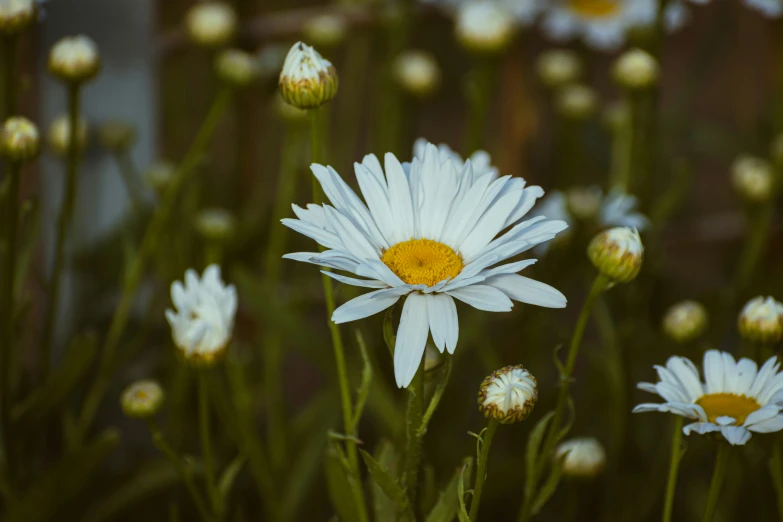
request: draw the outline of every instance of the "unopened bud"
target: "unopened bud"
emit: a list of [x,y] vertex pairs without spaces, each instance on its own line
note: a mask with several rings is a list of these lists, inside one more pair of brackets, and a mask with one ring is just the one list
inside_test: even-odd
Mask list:
[[130,123],[121,120],[105,121],[98,129],[98,133],[101,144],[106,148],[112,151],[124,151],[129,149],[135,141],[136,137],[136,133],[135,129]]
[[396,81],[403,90],[417,97],[425,97],[435,93],[440,83],[440,71],[434,56],[429,53],[421,51],[406,51],[397,56],[393,63],[393,71]]
[[3,156],[9,159],[10,161],[19,163],[29,161],[34,158],[38,154],[40,147],[40,140],[37,128],[32,122],[22,117],[11,117],[6,120],[3,126],[0,135],[0,150]]
[[581,437],[566,441],[558,446],[555,452],[555,458],[564,458],[563,465],[563,474],[567,476],[579,478],[591,478],[596,476],[604,469],[606,462],[606,454],[604,449],[600,442],[594,438],[586,437]]
[[466,50],[478,53],[498,53],[506,49],[510,44],[514,35],[514,17],[497,2],[486,0],[479,0],[471,2],[465,2],[461,4],[458,11],[455,30],[457,39]]
[[650,87],[657,82],[659,72],[658,68],[658,64],[654,57],[648,53],[640,49],[632,49],[622,54],[615,63],[614,68],[614,78],[620,85],[629,89],[642,89]]
[[254,55],[238,49],[228,49],[220,53],[216,60],[216,72],[219,78],[229,85],[236,87],[245,87],[249,85],[256,79],[258,70]]
[[556,49],[547,51],[541,54],[537,61],[537,73],[542,82],[548,87],[555,88],[574,83],[578,80],[582,72],[582,63],[575,51]]
[[199,212],[196,217],[195,226],[198,232],[207,239],[212,240],[224,240],[230,237],[233,233],[236,227],[236,219],[230,211],[220,208],[209,208]]
[[[70,118],[66,115],[62,115],[52,122],[48,131],[48,142],[51,149],[57,154],[65,157],[70,149],[71,139]],[[86,147],[87,141],[87,123],[81,116],[77,122],[76,131],[76,147],[81,152]]]
[[593,90],[586,86],[579,84],[564,86],[557,95],[556,106],[559,112],[565,117],[570,119],[581,120],[587,119],[593,114],[596,104],[596,96]]
[[100,62],[98,48],[94,41],[85,35],[62,38],[52,48],[49,55],[48,64],[49,70],[57,77],[67,82],[80,83],[92,79],[98,72],[100,68]]
[[538,399],[538,389],[536,379],[521,365],[508,366],[495,371],[485,378],[480,387],[478,398],[479,408],[486,418],[505,424],[520,422],[530,415]]
[[205,1],[197,4],[188,11],[185,22],[187,32],[192,42],[198,45],[206,47],[217,47],[227,44],[233,36],[236,29],[236,14],[229,4],[222,2]]
[[0,35],[5,36],[12,36],[18,34],[30,25],[35,19],[37,15],[36,10],[36,0],[2,0],[0,3]]
[[638,231],[627,227],[616,227],[602,232],[593,238],[588,247],[588,255],[593,264],[599,272],[614,282],[625,283],[629,282],[636,278],[642,266],[644,249]]
[[339,82],[336,70],[332,64],[321,56],[315,49],[298,41],[290,50],[285,60],[279,81],[280,93],[286,102],[300,109],[314,109],[331,100],[337,93]]
[[121,406],[124,414],[129,417],[142,419],[154,416],[161,409],[164,399],[164,393],[160,385],[155,380],[140,380],[132,384],[125,389],[121,396]]
[[783,304],[770,297],[759,296],[749,301],[741,311],[738,321],[739,334],[745,339],[753,342],[770,343],[775,343],[783,339]]
[[732,166],[732,178],[733,184],[737,192],[748,202],[761,202],[768,201],[774,194],[774,176],[772,166],[768,161],[761,158],[749,156],[744,156],[736,159]]
[[662,324],[664,333],[671,339],[678,343],[688,343],[700,337],[707,327],[708,319],[707,312],[703,305],[695,301],[690,300],[686,300],[671,306],[665,313]]

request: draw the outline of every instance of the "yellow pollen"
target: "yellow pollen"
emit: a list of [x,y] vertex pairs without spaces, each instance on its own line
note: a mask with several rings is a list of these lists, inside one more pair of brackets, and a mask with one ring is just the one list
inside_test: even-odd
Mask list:
[[442,243],[428,239],[411,239],[394,245],[383,253],[382,260],[398,277],[408,284],[421,284],[432,286],[445,279],[456,277],[464,267],[461,257],[450,247]]
[[718,417],[727,416],[734,418],[736,421],[735,425],[742,425],[745,421],[748,415],[762,407],[754,398],[730,393],[716,393],[702,396],[696,402],[704,411],[709,421],[714,423]]
[[609,17],[617,13],[620,9],[623,0],[568,0],[568,3],[572,10],[583,16],[593,18]]

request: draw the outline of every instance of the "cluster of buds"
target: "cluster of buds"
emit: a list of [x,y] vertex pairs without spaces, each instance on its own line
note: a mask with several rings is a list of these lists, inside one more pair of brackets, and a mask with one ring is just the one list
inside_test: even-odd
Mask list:
[[237,21],[235,13],[229,4],[221,2],[206,1],[197,4],[188,11],[185,21],[186,30],[191,41],[197,45],[210,48],[219,47],[227,44],[233,37],[236,30]]
[[590,88],[581,84],[572,84],[563,87],[558,93],[556,99],[556,108],[561,115],[567,118],[575,120],[584,120],[590,117],[594,112],[597,104],[595,92]]
[[766,160],[761,158],[750,156],[743,156],[736,159],[732,166],[731,172],[733,185],[742,198],[749,202],[755,203],[768,201],[773,197],[775,180],[772,165]]
[[642,266],[644,248],[637,230],[626,227],[615,227],[600,233],[592,239],[588,247],[588,257],[599,272],[614,282],[625,283],[629,282],[636,278]]
[[281,95],[286,102],[300,109],[316,109],[336,96],[339,84],[337,74],[333,65],[322,57],[315,49],[299,41],[290,50],[285,60],[279,80],[279,87]]
[[[50,126],[48,132],[48,142],[51,149],[57,154],[65,157],[70,149],[71,139],[72,141],[70,118],[66,115],[62,115],[53,121]],[[81,152],[86,147],[88,130],[86,121],[80,117],[77,122],[76,131],[76,144],[77,150]]]
[[146,419],[155,415],[162,407],[164,400],[164,393],[158,382],[151,380],[140,380],[129,385],[122,393],[120,402],[124,414],[129,417],[133,418]]
[[94,41],[88,37],[83,35],[66,37],[57,42],[51,49],[48,60],[48,68],[53,75],[68,83],[82,83],[88,81],[97,75],[100,68],[100,61],[98,48]]
[[520,422],[528,417],[532,411],[538,399],[538,389],[536,379],[521,365],[508,366],[495,371],[485,378],[480,387],[478,398],[479,408],[486,418],[505,424]]
[[614,77],[618,84],[628,89],[635,90],[649,88],[657,82],[659,73],[659,69],[658,64],[655,58],[647,52],[640,49],[632,49],[622,54],[616,61],[613,69]]
[[738,327],[741,336],[748,341],[764,343],[775,343],[783,339],[783,304],[770,297],[759,296],[749,301],[743,308],[738,319]]
[[394,77],[401,89],[416,97],[423,98],[435,93],[440,83],[440,71],[437,62],[432,54],[422,51],[410,50],[402,53],[395,58],[392,68]]
[[4,157],[13,162],[20,163],[32,160],[38,154],[40,147],[40,140],[37,128],[32,122],[22,117],[11,117],[6,120],[0,132],[0,151]]
[[583,67],[581,61],[575,52],[568,50],[555,49],[543,52],[537,60],[536,67],[538,75],[542,83],[548,87],[553,88],[559,88],[577,82],[581,76]]
[[606,464],[606,453],[602,445],[597,439],[589,437],[579,437],[564,442],[557,447],[555,454],[556,459],[563,458],[563,474],[570,477],[579,478],[591,478],[597,476],[604,468]]
[[669,338],[678,343],[688,343],[700,337],[706,329],[708,324],[708,317],[707,312],[703,305],[693,300],[685,300],[671,306],[665,313],[662,323],[662,328],[664,332]]
[[486,54],[495,54],[503,51],[509,46],[513,39],[515,31],[514,18],[500,3],[487,0],[478,0],[478,1],[462,3],[457,14],[455,29],[457,39],[462,46],[470,52]]

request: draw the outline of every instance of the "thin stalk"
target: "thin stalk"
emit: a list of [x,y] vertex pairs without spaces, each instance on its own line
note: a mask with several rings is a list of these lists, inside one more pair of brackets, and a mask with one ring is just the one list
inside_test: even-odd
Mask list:
[[725,476],[729,453],[729,445],[724,443],[719,443],[716,458],[715,464],[709,490],[707,502],[702,520],[702,522],[712,522],[720,494],[720,490]]
[[735,278],[734,293],[734,298],[738,297],[751,281],[754,272],[764,252],[766,242],[774,215],[774,200],[763,203],[759,208],[750,210],[755,210],[750,220],[750,234],[741,255]]
[[156,250],[160,238],[173,213],[178,193],[191,172],[199,163],[219,121],[230,101],[232,92],[229,88],[224,88],[217,95],[193,143],[172,178],[145,232],[138,253],[126,269],[120,301],[113,316],[104,343],[96,377],[83,403],[78,425],[80,437],[84,435],[92,422],[111,378],[117,349],[128,322],[133,301],[148,262]]
[[670,460],[666,491],[664,508],[662,518],[662,522],[671,522],[679,466],[682,455],[681,447],[682,433],[683,417],[679,416],[675,416],[670,453]]
[[204,467],[205,483],[213,512],[217,514],[219,519],[222,512],[222,504],[216,481],[214,461],[212,451],[210,420],[210,414],[207,376],[205,371],[200,371],[198,377],[198,396],[199,418],[198,420]]
[[137,180],[136,175],[136,170],[131,159],[128,151],[124,150],[118,150],[113,153],[115,161],[119,170],[129,198],[133,212],[136,216],[140,216],[144,208],[144,197]]
[[495,69],[494,63],[489,58],[481,57],[471,73],[470,83],[468,87],[468,94],[470,109],[464,152],[468,156],[483,146],[484,136],[490,105],[490,99]]
[[413,379],[408,387],[408,399],[406,415],[406,444],[404,473],[402,478],[403,486],[407,493],[410,505],[415,506],[415,502],[418,484],[418,474],[421,450],[421,435],[419,431],[422,421],[424,406],[424,395],[425,391],[424,378],[424,357]]
[[67,174],[65,182],[65,190],[58,225],[53,270],[43,336],[41,360],[42,368],[42,380],[47,377],[51,365],[52,345],[56,323],[62,276],[65,263],[65,245],[74,211],[78,184],[77,174],[80,151],[77,135],[78,129],[80,102],[80,83],[70,83],[68,87],[69,143],[67,159]]
[[499,425],[496,420],[490,420],[487,428],[483,435],[480,455],[479,456],[477,473],[474,486],[474,491],[472,497],[469,517],[471,522],[476,522],[478,518],[479,508],[485,480],[486,476],[486,467],[493,437]]

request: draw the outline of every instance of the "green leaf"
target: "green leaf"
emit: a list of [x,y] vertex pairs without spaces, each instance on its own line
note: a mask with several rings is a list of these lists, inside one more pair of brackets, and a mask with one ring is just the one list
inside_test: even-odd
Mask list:
[[563,347],[562,343],[554,347],[552,354],[554,364],[558,371],[558,379],[562,379],[566,372],[565,367],[559,358],[559,352]]
[[534,492],[538,481],[537,476],[537,472],[539,468],[539,460],[542,441],[547,431],[547,427],[554,417],[555,411],[550,411],[543,417],[537,423],[529,435],[526,447],[525,461],[526,469],[525,492],[525,498],[532,498]]
[[389,471],[378,463],[373,456],[363,450],[359,450],[371,477],[374,482],[395,504],[400,512],[411,513],[411,508],[406,493],[395,478],[390,475]]
[[464,484],[466,480],[470,483],[472,472],[472,459],[463,465],[461,472],[460,470],[457,486],[457,495],[459,507],[457,514],[460,522],[471,522],[466,508]]
[[[390,499],[376,483],[372,481],[371,486],[373,501],[373,505],[375,516],[375,522],[397,522],[397,509],[394,502]],[[392,443],[387,440],[382,440],[376,450],[376,459],[383,468],[387,469],[390,475],[396,479],[397,475],[396,470],[398,465],[399,457]]]
[[355,332],[356,339],[361,353],[363,366],[360,385],[357,391],[357,397],[356,404],[349,428],[349,433],[355,433],[362,416],[364,408],[366,404],[370,389],[373,374],[372,367],[368,354],[366,344],[360,330],[356,329]]
[[31,394],[27,399],[13,408],[12,413],[12,419],[18,424],[28,427],[38,424],[67,400],[69,395],[88,370],[97,352],[97,337],[93,334],[86,334],[75,337],[70,343],[62,365],[57,368],[44,385]]
[[468,457],[463,460],[461,468],[457,471],[442,492],[435,505],[426,518],[426,522],[451,522],[458,513],[461,505],[464,506],[464,501],[459,503],[458,496],[458,485],[463,473],[465,469],[471,470],[473,461],[472,457]]
[[240,453],[226,468],[222,474],[219,483],[219,492],[224,504],[230,493],[232,485],[240,471],[246,460],[246,458]]
[[452,358],[447,356],[446,361],[433,377],[435,384],[435,388],[426,410],[422,418],[421,424],[417,431],[417,437],[421,438],[426,433],[427,427],[442,397],[448,383],[452,367]]
[[344,453],[337,442],[329,442],[325,456],[325,472],[330,500],[341,522],[356,522],[359,520],[358,513],[358,509],[353,498],[351,488],[349,467]]
[[541,510],[557,489],[562,473],[564,463],[567,453],[554,460],[549,476],[541,487],[532,506],[532,514],[535,515]]

